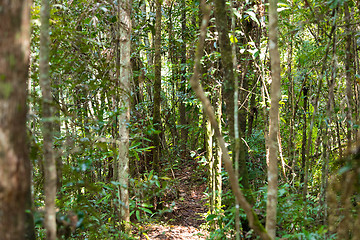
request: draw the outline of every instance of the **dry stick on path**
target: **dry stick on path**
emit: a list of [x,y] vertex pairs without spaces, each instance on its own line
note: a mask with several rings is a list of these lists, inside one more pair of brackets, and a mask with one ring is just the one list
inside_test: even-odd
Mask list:
[[201,4],[204,13],[201,27],[198,45],[196,52],[195,58],[194,73],[190,80],[190,83],[192,88],[203,105],[212,127],[214,130],[214,134],[219,141],[219,145],[223,153],[223,157],[224,163],[225,168],[228,173],[231,185],[232,190],[241,207],[243,208],[247,216],[250,226],[262,239],[267,240],[271,239],[265,229],[259,221],[257,215],[253,210],[250,204],[248,203],[239,187],[238,183],[238,179],[235,174],[230,156],[226,147],[224,139],[221,133],[211,104],[209,100],[205,95],[204,91],[199,82],[199,78],[201,65],[200,61],[203,53],[205,39],[206,35],[207,27],[209,21],[210,11],[210,7],[204,3],[204,0],[203,0]]

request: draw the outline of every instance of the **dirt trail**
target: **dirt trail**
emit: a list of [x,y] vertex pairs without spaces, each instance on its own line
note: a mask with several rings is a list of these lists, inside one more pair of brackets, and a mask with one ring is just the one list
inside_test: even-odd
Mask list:
[[203,182],[200,186],[198,182],[194,182],[191,178],[195,170],[193,166],[189,165],[184,167],[175,172],[175,177],[181,181],[178,186],[179,194],[179,198],[175,200],[175,205],[172,212],[167,216],[167,220],[174,219],[169,224],[163,225],[152,225],[146,228],[146,235],[142,235],[140,239],[159,240],[205,240],[208,235],[206,231],[200,229],[200,225],[204,222],[203,215],[207,210],[205,206],[204,193],[206,186]]

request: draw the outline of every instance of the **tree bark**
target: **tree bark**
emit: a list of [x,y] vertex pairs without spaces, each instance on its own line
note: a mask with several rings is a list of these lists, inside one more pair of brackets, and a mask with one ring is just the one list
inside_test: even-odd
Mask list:
[[128,126],[130,119],[130,92],[131,70],[130,58],[131,54],[131,4],[130,0],[125,0],[119,3],[118,9],[119,29],[119,38],[120,42],[119,49],[119,80],[121,92],[119,98],[120,110],[119,119],[119,123],[118,160],[118,174],[117,179],[119,182],[119,202],[121,203],[120,208],[120,216],[122,223],[122,227],[126,234],[130,232],[129,198],[128,184],[129,178],[129,158],[128,154],[129,150],[129,131]]
[[353,94],[352,95],[353,72],[354,67],[353,65],[354,57],[352,51],[352,43],[351,22],[351,18],[350,16],[348,2],[344,2],[344,9],[346,26],[345,27],[346,43],[346,47],[345,51],[346,55],[345,63],[345,67],[346,73],[345,71],[346,81],[346,95],[347,109],[346,114],[347,122],[346,120],[347,131],[346,136],[347,134],[348,147],[350,147],[352,139],[352,131],[353,131],[352,127],[353,123],[352,118]]
[[[221,174],[222,168],[221,169],[222,163],[222,152],[218,141],[215,141],[214,163],[213,168],[214,168],[215,192],[214,191],[215,196],[214,199],[215,209],[219,210],[221,209],[222,193],[222,178]],[[215,104],[215,109],[216,119],[220,127],[221,125],[222,109],[222,92],[220,87],[217,91],[217,96]]]
[[[62,186],[62,170],[63,166],[61,150],[61,141],[59,140],[61,137],[61,128],[60,113],[60,109],[61,105],[57,106],[54,112],[55,120],[53,123],[53,128],[55,139],[56,139],[54,143],[55,147],[54,151],[55,157],[57,177],[57,188],[58,194],[62,194],[60,190]],[[59,104],[60,104],[60,88],[61,76],[59,75],[55,77],[55,81],[53,83],[52,89],[52,93],[54,97],[54,101]]]
[[266,217],[266,230],[271,238],[275,239],[276,233],[276,220],[277,200],[277,196],[278,188],[277,190],[278,168],[278,139],[277,141],[279,126],[279,102],[281,95],[280,89],[281,85],[281,78],[280,57],[278,47],[278,23],[277,0],[269,0],[269,47],[271,66],[271,72],[272,80],[270,97],[271,95],[271,103],[269,115],[269,136],[268,140],[269,156],[268,179],[267,204]]
[[[305,85],[302,90],[303,94],[303,131],[302,138],[301,157],[301,164],[300,179],[300,183],[303,183],[304,181],[305,170],[306,156],[306,146],[307,138],[307,122],[308,96],[308,89]],[[306,81],[306,80],[307,79],[303,80]]]
[[42,0],[41,4],[40,19],[41,23],[40,32],[40,51],[39,78],[42,94],[42,120],[43,122],[42,127],[44,156],[45,179],[44,187],[45,191],[45,217],[44,224],[46,231],[47,240],[56,240],[56,211],[55,207],[57,178],[56,175],[56,165],[54,151],[53,149],[54,145],[53,121],[50,119],[53,117],[51,85],[49,66],[50,52],[50,28],[49,24],[50,16],[50,4],[49,0]]
[[0,41],[0,235],[2,240],[9,240],[28,239],[29,236],[25,238],[26,200],[30,194],[30,163],[28,155],[28,149],[26,129],[26,122],[27,106],[26,108],[27,82],[29,65],[30,41],[29,37],[30,23],[30,3],[26,0],[17,0],[7,1],[1,0],[0,29],[1,34]]
[[162,0],[156,0],[155,35],[155,41],[154,46],[155,50],[155,54],[154,59],[155,57],[154,69],[155,73],[154,86],[154,97],[153,122],[154,128],[156,132],[153,137],[153,167],[157,173],[159,168],[161,145],[160,137],[161,125],[161,20],[162,16],[161,11]]
[[186,2],[185,0],[181,0],[182,15],[181,16],[181,36],[182,40],[180,52],[181,60],[180,66],[181,80],[180,84],[181,98],[179,109],[180,121],[181,129],[180,134],[181,132],[181,155],[182,159],[186,159],[187,157],[187,143],[188,137],[187,122],[186,105],[184,100],[186,99],[186,91],[187,93],[186,86],[187,86],[186,81],[187,83],[186,76],[186,53],[187,55],[186,46]]
[[218,34],[221,57],[222,68],[223,72],[224,86],[224,98],[226,105],[226,114],[228,121],[228,125],[229,133],[232,143],[234,140],[235,135],[234,132],[234,77],[233,66],[232,51],[230,43],[228,26],[227,15],[225,0],[214,0],[214,11],[216,27]]
[[212,130],[210,121],[207,118],[205,114],[204,113],[205,123],[205,136],[204,140],[205,150],[205,156],[209,169],[209,177],[208,175],[209,183],[209,187],[208,185],[210,197],[209,199],[210,209],[210,214],[214,214],[215,205],[214,198],[213,186],[214,184],[214,171],[213,173],[214,166],[213,145],[213,130]]

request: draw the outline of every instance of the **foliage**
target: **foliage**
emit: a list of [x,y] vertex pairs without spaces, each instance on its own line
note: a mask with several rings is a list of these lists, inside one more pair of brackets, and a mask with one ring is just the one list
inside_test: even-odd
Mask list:
[[[192,75],[195,44],[202,15],[198,0],[185,0],[185,10],[180,1],[162,1],[162,16],[161,53],[162,58],[161,123],[153,125],[154,93],[154,66],[155,10],[153,1],[134,0],[131,7],[132,17],[131,55],[132,73],[131,93],[125,93],[119,83],[117,50],[121,40],[117,34],[118,22],[117,1],[88,1],[82,0],[66,1],[54,0],[51,15],[51,53],[50,66],[55,112],[51,119],[57,132],[54,147],[60,158],[61,186],[58,190],[57,205],[61,213],[73,211],[82,222],[72,234],[73,239],[105,239],[132,238],[120,230],[119,208],[125,204],[119,200],[118,164],[119,114],[126,111],[118,98],[122,93],[131,96],[130,123],[126,126],[130,133],[129,152],[129,206],[133,227],[139,229],[144,224],[153,223],[172,211],[172,203],[179,197],[176,187],[180,180],[173,175],[173,171],[180,171],[185,163],[192,163],[195,170],[190,178],[198,185],[207,184],[210,164],[206,158],[205,135],[205,116],[200,103],[195,97],[186,80]],[[279,41],[282,75],[279,139],[283,162],[279,165],[278,226],[277,233],[279,237],[290,239],[336,239],[329,231],[325,219],[327,179],[340,168],[335,160],[347,154],[345,148],[351,140],[357,140],[359,104],[359,34],[356,25],[359,19],[359,5],[353,1],[334,0],[328,1],[294,1],[278,2],[279,24]],[[234,8],[228,11],[235,15],[235,29],[230,34],[230,41],[236,45],[239,97],[242,140],[245,145],[246,167],[250,189],[247,194],[255,199],[253,206],[263,224],[266,209],[267,155],[265,144],[268,130],[269,92],[271,77],[268,48],[266,6],[260,1],[234,1]],[[36,0],[32,6],[31,21],[31,60],[28,95],[29,114],[27,118],[33,183],[33,200],[35,212],[44,206],[44,190],[43,141],[41,129],[42,98],[39,83],[39,24],[40,1]],[[232,147],[229,118],[233,113],[225,103],[224,86],[224,72],[215,20],[211,18],[202,59],[202,84],[215,109],[222,113],[219,122],[230,151]],[[211,239],[232,239],[235,232],[235,216],[234,197],[230,189],[227,174],[222,170],[222,207],[205,216]],[[153,138],[158,135],[161,143],[161,170],[157,172],[153,169]],[[244,238],[256,238],[248,227],[244,212],[240,211]],[[38,238],[44,238],[40,215],[35,215]],[[305,200],[302,194],[305,183],[303,177],[308,170],[308,193]],[[350,8],[351,18],[349,22],[345,15],[345,6]],[[214,139],[211,146],[214,154],[218,147]],[[185,108],[185,120],[180,115],[181,105]],[[184,11],[186,19],[183,30],[182,24]],[[181,136],[184,129],[187,134],[186,140]],[[305,152],[310,140],[309,153]],[[213,193],[207,188],[208,197]]]

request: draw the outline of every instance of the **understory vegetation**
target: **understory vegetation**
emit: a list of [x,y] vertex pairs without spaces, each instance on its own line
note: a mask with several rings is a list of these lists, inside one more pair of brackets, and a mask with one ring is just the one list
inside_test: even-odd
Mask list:
[[[51,121],[57,178],[56,186],[57,232],[59,239],[258,239],[241,204],[236,200],[229,175],[222,163],[224,155],[201,102],[196,96],[189,82],[193,75],[202,22],[207,13],[201,5],[207,3],[211,8],[200,64],[200,81],[206,96],[210,101],[232,160],[241,190],[262,225],[266,225],[268,190],[269,137],[272,73],[270,50],[267,1],[245,1],[153,0],[114,1],[98,0],[51,0],[49,74],[51,82],[52,114],[48,119],[43,116],[44,107],[39,68],[40,63],[40,0],[34,0],[31,9],[31,50],[28,86],[28,115],[27,122],[32,170],[32,197],[36,239],[46,239],[44,221],[46,168],[43,156],[46,152],[43,123]],[[358,54],[360,49],[359,2],[343,0],[282,1],[276,2],[278,17],[278,47],[280,55],[281,81],[276,148],[278,167],[276,237],[281,239],[359,239],[359,226],[359,152],[358,148],[360,67]],[[129,70],[122,45],[126,40],[123,30],[130,26]],[[179,232],[168,235],[177,226],[186,227],[191,236],[186,238]],[[216,11],[221,1],[224,7],[223,23]],[[128,88],[120,79],[130,70]],[[129,222],[124,224],[124,212],[128,211]],[[168,230],[154,230],[153,226],[161,226]],[[126,142],[124,151],[120,142]],[[231,65],[231,75],[227,63]]]

